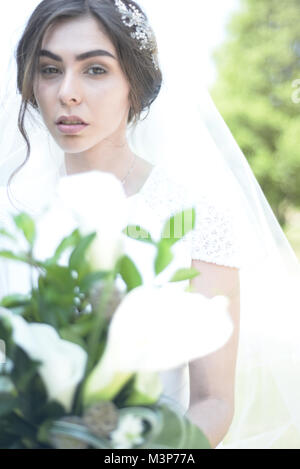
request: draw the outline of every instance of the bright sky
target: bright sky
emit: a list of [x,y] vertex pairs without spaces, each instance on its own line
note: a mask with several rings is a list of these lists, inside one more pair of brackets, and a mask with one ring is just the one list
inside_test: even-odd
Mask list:
[[[163,26],[167,34],[171,23],[176,21],[177,16],[178,24],[187,27],[192,31],[196,32],[198,41],[201,48],[203,77],[203,81],[208,85],[214,81],[215,75],[215,69],[211,57],[211,53],[214,48],[224,40],[225,34],[225,26],[228,18],[238,6],[239,0],[162,0],[140,0],[147,12],[147,5],[151,4],[151,8],[158,10],[160,19],[164,22]],[[4,73],[10,56],[11,50],[20,34],[22,30],[22,25],[32,12],[33,8],[39,4],[41,0],[9,0],[6,4],[5,11],[5,15],[1,15],[0,22],[0,81]],[[185,14],[189,9],[192,14]],[[182,4],[185,9],[182,13]],[[170,8],[170,3],[172,6],[172,11]],[[181,22],[186,18],[184,23]],[[154,30],[155,26],[152,22]]]
[[226,25],[232,14],[239,9],[240,0],[196,0],[200,3],[205,3],[205,8],[207,16],[207,20],[204,24],[203,34],[206,38],[207,50],[206,48],[207,66],[206,83],[211,84],[215,80],[216,74],[214,63],[211,58],[211,54],[214,48],[221,44],[226,37]]

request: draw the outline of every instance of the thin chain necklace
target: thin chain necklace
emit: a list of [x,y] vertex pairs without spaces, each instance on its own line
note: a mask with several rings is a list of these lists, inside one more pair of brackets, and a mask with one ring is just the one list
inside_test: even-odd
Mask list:
[[122,179],[122,184],[124,185],[128,177],[131,173],[134,167],[137,157],[137,155],[135,155],[134,158],[133,162],[127,174],[123,180]]

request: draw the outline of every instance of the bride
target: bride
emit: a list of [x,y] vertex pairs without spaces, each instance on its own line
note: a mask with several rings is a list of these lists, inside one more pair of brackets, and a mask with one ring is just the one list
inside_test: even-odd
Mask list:
[[[166,394],[172,398],[191,421],[201,428],[214,448],[259,448],[300,447],[300,407],[296,398],[300,385],[296,366],[300,353],[298,345],[296,303],[288,300],[296,291],[291,282],[300,279],[299,266],[277,222],[270,217],[270,208],[253,181],[254,177],[235,147],[226,148],[225,123],[216,134],[217,120],[209,135],[202,122],[209,122],[209,114],[205,114],[205,101],[192,78],[186,80],[189,67],[182,57],[178,57],[177,69],[168,62],[170,47],[162,51],[145,14],[137,2],[122,0],[42,0],[30,17],[16,49],[18,90],[20,94],[19,130],[31,148],[24,161],[24,149],[6,121],[5,126],[6,137],[13,132],[14,137],[2,144],[8,159],[2,154],[1,183],[9,188],[23,171],[22,183],[15,186],[17,193],[20,188],[18,206],[36,210],[47,191],[59,177],[95,170],[112,173],[122,183],[127,197],[130,220],[151,228],[152,224],[159,229],[167,218],[193,202],[197,214],[195,230],[178,243],[178,263],[193,266],[202,274],[189,282],[193,290],[208,297],[220,294],[230,299],[230,313],[235,327],[232,337],[220,350],[162,375]],[[21,289],[21,282],[14,264],[4,259],[0,265],[0,296]],[[3,190],[0,205],[0,219],[4,223],[13,203]],[[35,133],[38,124],[26,122],[30,110],[46,128]],[[274,266],[281,268],[282,277],[274,278]],[[145,261],[137,257],[137,262],[143,272]],[[288,311],[284,320],[282,308],[283,304]],[[175,74],[181,75],[181,89],[178,78]]]

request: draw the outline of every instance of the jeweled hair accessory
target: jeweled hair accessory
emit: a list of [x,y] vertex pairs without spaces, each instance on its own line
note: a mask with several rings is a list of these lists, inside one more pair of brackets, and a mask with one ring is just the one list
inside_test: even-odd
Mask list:
[[158,71],[159,67],[156,51],[157,47],[156,40],[153,31],[148,22],[144,14],[136,8],[133,4],[129,4],[128,8],[122,0],[115,0],[115,4],[119,11],[122,16],[122,21],[124,25],[130,28],[135,28],[135,31],[131,31],[131,37],[137,40],[140,44],[140,50],[150,50],[152,53],[152,59],[155,67]]

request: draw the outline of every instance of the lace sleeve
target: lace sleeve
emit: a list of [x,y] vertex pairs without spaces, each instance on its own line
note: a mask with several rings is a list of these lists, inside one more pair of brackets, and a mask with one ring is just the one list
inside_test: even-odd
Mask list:
[[191,258],[230,267],[240,268],[242,263],[240,252],[234,214],[230,208],[223,203],[219,199],[203,194],[197,196],[197,201],[187,188],[171,179],[163,169],[157,169],[147,183],[140,193],[162,221],[184,209],[194,207],[196,211],[196,225],[194,230],[188,233],[179,242],[187,243],[190,252]]
[[236,229],[234,216],[230,208],[220,204],[216,201],[204,196],[194,204],[196,212],[196,222],[195,229],[185,236],[185,240],[190,243],[191,253],[191,258],[230,267],[241,268],[241,259],[239,245],[236,233]]

